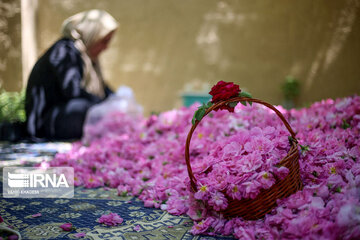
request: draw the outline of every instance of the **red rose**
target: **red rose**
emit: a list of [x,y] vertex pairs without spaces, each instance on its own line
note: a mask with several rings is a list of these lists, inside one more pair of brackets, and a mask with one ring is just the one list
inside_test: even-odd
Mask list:
[[215,103],[222,100],[226,100],[232,97],[234,97],[238,96],[241,90],[240,90],[239,86],[233,83],[234,82],[228,82],[220,81],[215,85],[214,85],[209,93],[209,94],[213,96],[212,100],[210,101],[213,103]]
[[[226,100],[233,97],[237,97],[241,91],[238,85],[237,85],[232,82],[228,82],[220,81],[215,85],[214,85],[209,93],[209,94],[213,96],[211,102],[214,103],[218,102],[222,100]],[[223,105],[217,109],[213,109],[216,111],[220,109],[226,109],[233,113],[235,107],[231,107],[227,105]]]
[[234,107],[231,107],[227,105],[223,105],[214,109],[215,111],[222,110],[224,109],[229,111],[230,112],[234,112]]

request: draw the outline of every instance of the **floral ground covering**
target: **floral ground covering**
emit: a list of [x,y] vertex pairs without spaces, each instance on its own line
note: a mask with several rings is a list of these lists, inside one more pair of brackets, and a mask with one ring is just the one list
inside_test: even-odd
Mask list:
[[[46,239],[56,240],[75,239],[92,240],[96,239],[111,240],[142,239],[161,240],[165,239],[170,240],[233,240],[233,238],[228,236],[216,236],[212,237],[200,235],[193,236],[189,231],[192,226],[192,221],[185,215],[179,216],[175,216],[156,208],[145,208],[142,201],[136,197],[130,196],[122,197],[117,195],[117,189],[104,188],[86,189],[82,187],[76,187],[74,190],[74,197],[69,199],[61,198],[0,198],[0,214],[4,221],[2,224],[0,219],[0,226],[10,226],[21,234],[21,239],[47,240]],[[13,234],[13,238],[7,238],[12,234],[8,231],[3,231],[0,228],[0,239],[18,239]],[[115,217],[107,218],[110,221],[100,221],[100,219],[106,220],[105,216],[114,215],[110,213],[117,213],[121,215],[121,219]],[[2,193],[2,178],[0,175],[0,193]],[[115,226],[112,225],[120,222],[122,223]]]
[[[274,182],[275,176],[284,177],[287,173],[286,169],[274,167],[289,150],[288,133],[280,119],[270,110],[258,104],[251,106],[237,105],[234,113],[223,111],[212,112],[203,119],[193,134],[190,150],[193,171],[198,181],[199,191],[194,194],[190,191],[189,180],[184,157],[185,142],[196,106],[164,112],[157,116],[136,119],[119,113],[115,113],[93,126],[86,126],[83,142],[74,143],[71,152],[57,154],[51,166],[72,166],[75,170],[75,184],[91,188],[104,186],[118,189],[118,195],[134,195],[143,201],[146,207],[160,208],[174,215],[188,214],[194,221],[192,234],[233,235],[239,239],[360,239],[360,96],[353,96],[335,100],[325,100],[314,104],[308,108],[287,110],[277,107],[285,116],[296,133],[300,144],[300,171],[304,189],[278,202],[278,206],[263,219],[255,221],[247,221],[237,218],[226,220],[216,211],[226,208],[227,200],[221,191],[234,198],[254,198],[262,188],[269,188]],[[203,202],[208,203],[205,208]]]

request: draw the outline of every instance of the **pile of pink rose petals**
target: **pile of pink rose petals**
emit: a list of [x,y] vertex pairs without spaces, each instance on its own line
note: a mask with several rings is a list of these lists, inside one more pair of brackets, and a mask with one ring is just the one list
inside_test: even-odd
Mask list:
[[[270,188],[274,183],[274,175],[281,178],[287,175],[288,169],[275,167],[289,150],[288,131],[278,117],[270,109],[255,103],[251,106],[237,105],[234,113],[223,111],[212,112],[202,120],[192,136],[190,151],[192,168],[198,181],[198,192],[192,193],[189,186],[189,180],[184,155],[186,138],[191,126],[191,119],[198,106],[185,107],[169,111],[143,119],[134,119],[121,113],[115,113],[93,126],[88,126],[85,130],[83,141],[74,143],[70,152],[57,154],[50,166],[73,166],[75,173],[75,184],[89,188],[104,187],[117,188],[119,195],[131,195],[139,197],[146,207],[160,208],[174,215],[186,214],[195,221],[191,230],[192,234],[225,235],[233,235],[239,239],[360,239],[360,96],[353,96],[340,99],[319,101],[307,108],[286,110],[277,105],[296,133],[300,146],[300,171],[304,189],[284,199],[278,201],[278,206],[263,219],[255,221],[245,221],[240,218],[224,219],[218,211],[227,207],[227,200],[222,193],[224,189],[229,196],[238,199],[255,197],[261,189]],[[204,200],[211,208],[205,207]]]

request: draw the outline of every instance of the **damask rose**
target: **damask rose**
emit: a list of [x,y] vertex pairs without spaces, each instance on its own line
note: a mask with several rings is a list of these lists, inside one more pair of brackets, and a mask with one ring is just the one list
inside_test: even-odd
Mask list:
[[73,227],[72,223],[66,223],[64,224],[63,224],[59,227],[61,228],[65,231],[70,231],[74,228]]
[[[214,103],[218,102],[222,100],[226,100],[230,98],[238,96],[241,91],[238,85],[237,85],[232,82],[228,82],[220,81],[215,85],[214,85],[209,93],[209,94],[213,96],[211,102]],[[227,105],[223,105],[218,108],[215,109],[215,111],[223,109],[227,109],[228,111],[233,112],[234,111],[234,107]]]
[[99,223],[102,223],[109,226],[114,226],[119,225],[123,222],[123,218],[122,218],[116,213],[111,213],[107,214],[103,214],[99,219]]
[[[360,109],[360,96],[354,96],[334,100],[330,99],[319,101],[306,108],[286,110],[280,106],[275,106],[289,121],[290,126],[296,131],[301,150],[299,157],[299,168],[303,186],[302,190],[286,198],[279,200],[276,208],[262,219],[255,221],[247,221],[240,218],[226,219],[218,212],[229,207],[228,197],[239,200],[254,197],[263,189],[267,189],[275,184],[276,179],[281,179],[289,175],[288,169],[277,165],[287,154],[291,146],[289,142],[289,133],[283,123],[268,109],[260,104],[254,104],[251,108],[238,103],[233,114],[222,111],[214,112],[199,124],[193,135],[190,149],[192,170],[197,180],[198,190],[195,197],[190,187],[190,180],[184,155],[184,146],[189,128],[189,121],[198,107],[198,104],[169,111],[136,121],[132,120],[125,113],[116,113],[102,120],[92,128],[88,144],[84,145],[81,141],[73,142],[71,150],[56,154],[53,160],[49,162],[50,166],[72,166],[79,185],[92,188],[99,187],[111,188],[132,197],[129,201],[123,201],[130,208],[136,197],[147,206],[159,208],[175,216],[186,214],[195,222],[184,222],[184,226],[193,227],[191,232],[195,234],[220,235],[232,235],[238,239],[360,239]],[[103,222],[114,225],[123,221],[117,215],[102,217]],[[196,120],[200,121],[207,109],[212,106],[211,102],[203,107]],[[238,94],[245,99],[250,98],[243,90]],[[128,228],[129,232],[136,233],[136,229]],[[177,225],[172,224],[167,227],[176,229]],[[0,212],[5,221],[9,218]]]

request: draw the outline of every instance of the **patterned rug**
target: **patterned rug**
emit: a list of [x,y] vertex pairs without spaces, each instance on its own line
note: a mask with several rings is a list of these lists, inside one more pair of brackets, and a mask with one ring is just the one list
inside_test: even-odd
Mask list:
[[[143,239],[156,240],[170,239],[189,240],[212,240],[219,239],[228,240],[234,238],[221,236],[194,236],[189,231],[193,225],[191,220],[186,216],[174,216],[162,210],[151,208],[145,208],[139,199],[132,197],[118,197],[116,189],[85,189],[81,187],[76,187],[74,197],[69,199],[61,198],[33,198],[29,199],[19,198],[3,198],[2,193],[2,183],[0,183],[0,215],[4,220],[4,225],[10,225],[21,234],[22,239],[79,239],[75,235],[76,233],[85,232],[86,236],[80,239],[110,239],[139,240]],[[49,162],[56,153],[70,149],[70,143],[42,143],[40,144],[0,144],[0,168],[8,166],[31,166],[35,163],[45,160]],[[114,227],[109,227],[96,222],[100,216],[110,212],[117,213],[125,220],[121,225]],[[63,231],[59,226],[70,221],[76,229],[70,232]],[[41,213],[40,217],[32,217],[32,215]],[[0,169],[0,177],[2,181],[2,169]]]

